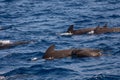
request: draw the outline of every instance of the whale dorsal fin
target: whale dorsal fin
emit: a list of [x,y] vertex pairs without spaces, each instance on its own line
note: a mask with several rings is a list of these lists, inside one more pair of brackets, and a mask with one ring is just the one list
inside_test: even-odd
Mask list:
[[55,45],[54,44],[52,45],[47,49],[45,53],[46,53],[46,54],[51,52],[54,51]]
[[107,23],[102,27],[107,28],[107,26],[108,28]]
[[73,29],[74,25],[70,25],[70,26],[67,31],[67,32],[71,32],[69,33],[73,32]]

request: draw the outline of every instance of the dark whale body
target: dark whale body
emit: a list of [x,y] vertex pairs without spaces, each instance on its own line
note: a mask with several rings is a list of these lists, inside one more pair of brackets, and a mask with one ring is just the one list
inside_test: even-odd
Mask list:
[[55,49],[55,45],[51,45],[46,51],[43,57],[45,59],[49,59],[62,58],[71,56],[72,50],[71,49],[65,50],[53,50]]
[[73,55],[75,55],[77,57],[97,57],[102,55],[101,50],[96,49],[92,49],[86,48],[84,49],[74,50],[72,54]]
[[6,43],[4,41],[0,41],[0,50],[3,49],[5,49],[17,46],[19,45],[28,44],[33,41],[20,41],[12,42],[10,41]]
[[[117,27],[109,28],[106,23],[105,25],[101,27],[99,26],[92,28],[88,28],[75,30],[72,28],[75,26],[72,25],[68,28],[67,33],[71,33],[72,35],[76,35],[89,34],[90,33],[91,34],[100,34],[107,33],[116,32],[120,32],[120,27]],[[92,30],[92,33],[91,32]]]
[[107,26],[107,24],[104,25],[106,26],[100,27],[99,26],[94,29],[94,34],[98,34],[109,33],[116,32],[120,32],[120,27],[116,27],[110,28]]
[[90,28],[82,29],[74,30],[73,27],[74,29],[74,25],[70,25],[70,26],[67,31],[68,33],[72,33],[74,35],[79,35],[86,34],[91,31],[92,31],[96,28]]
[[62,58],[75,56],[78,57],[94,57],[101,56],[102,55],[100,50],[94,49],[73,49],[59,50],[55,50],[55,45],[51,45],[46,51],[42,58],[45,59],[51,59],[49,60],[53,59],[57,59]]

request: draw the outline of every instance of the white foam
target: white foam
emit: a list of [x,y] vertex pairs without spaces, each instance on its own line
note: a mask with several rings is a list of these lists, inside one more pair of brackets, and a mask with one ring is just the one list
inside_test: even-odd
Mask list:
[[51,60],[55,58],[53,57],[50,57],[48,58],[45,59]]
[[64,36],[68,36],[73,34],[71,33],[62,33],[59,35]]
[[6,80],[4,76],[0,76],[0,80]]
[[9,40],[0,40],[0,43],[5,44],[10,44],[13,43]]
[[94,33],[93,29],[92,31],[88,32],[88,34],[94,34]]
[[34,61],[39,60],[37,59],[39,58],[35,57],[30,60]]

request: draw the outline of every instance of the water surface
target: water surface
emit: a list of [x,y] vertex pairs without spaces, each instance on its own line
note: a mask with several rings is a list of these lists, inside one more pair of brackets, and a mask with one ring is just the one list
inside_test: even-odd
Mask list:
[[[3,27],[11,27],[8,29],[0,31],[0,39],[5,40],[11,40],[15,41],[22,40],[37,40],[37,42],[26,45],[23,45],[8,49],[0,50],[0,75],[5,76],[7,80],[120,80],[120,33],[114,33],[95,35],[89,35],[71,36],[67,37],[59,36],[59,33],[66,31],[69,26],[69,25],[74,24],[76,29],[82,28],[93,27],[99,25],[103,26],[106,23],[108,23],[109,27],[119,27],[120,25],[120,1],[118,0],[0,0],[0,26]],[[97,58],[90,58],[74,59],[68,58],[58,59],[50,61],[48,61],[41,59],[42,56],[46,50],[51,44],[55,44],[57,49],[80,48],[94,48],[103,50],[105,55]],[[30,60],[35,57],[40,58],[36,61],[32,61]]]

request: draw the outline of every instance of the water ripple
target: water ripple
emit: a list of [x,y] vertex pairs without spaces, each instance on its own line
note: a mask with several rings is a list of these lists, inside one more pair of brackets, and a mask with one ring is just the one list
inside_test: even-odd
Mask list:
[[[60,36],[59,34],[66,31],[71,24],[75,25],[75,29],[86,28],[91,27],[95,27],[98,25],[103,26],[107,22],[109,27],[119,27],[120,15],[120,1],[118,0],[62,0],[18,0],[0,0],[0,28],[2,28],[5,30],[0,30],[0,39],[5,40],[11,40],[15,41],[22,40],[36,40],[36,42],[32,44],[24,45],[15,47],[8,49],[0,50],[0,77],[3,76],[8,80],[41,80],[78,80],[119,80],[120,72],[119,68],[120,68],[119,64],[120,56],[119,58],[120,52],[120,33],[111,33],[96,35],[85,35],[67,36],[69,37],[64,36]],[[42,59],[43,54],[46,50],[51,44],[55,44],[58,50],[64,49],[77,48],[92,48],[99,49],[103,50],[103,56],[96,58],[71,58],[57,59],[50,61]],[[36,60],[32,60],[36,58]]]

